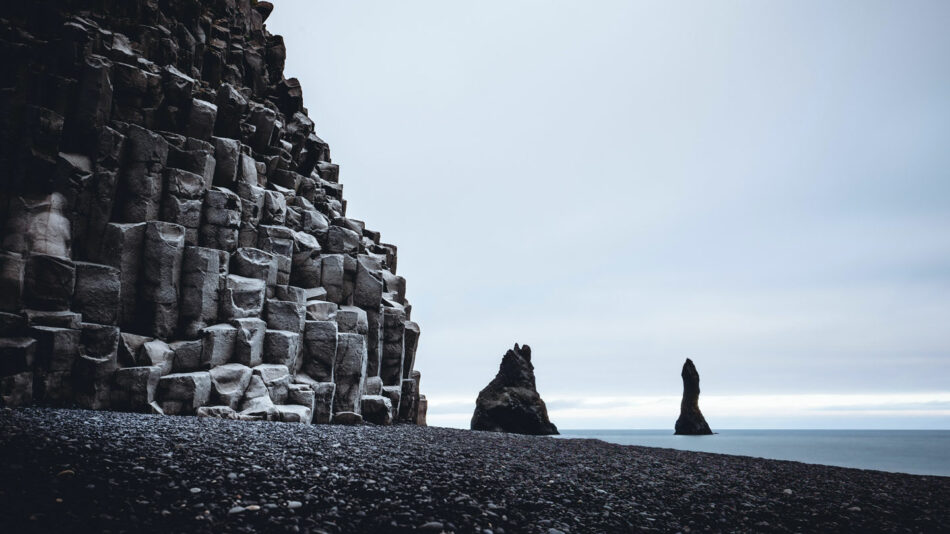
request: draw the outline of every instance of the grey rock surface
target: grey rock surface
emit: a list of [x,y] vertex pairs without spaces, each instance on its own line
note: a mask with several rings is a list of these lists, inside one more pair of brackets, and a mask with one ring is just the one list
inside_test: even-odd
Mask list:
[[0,97],[0,166],[4,173],[0,205],[0,400],[7,407],[35,403],[158,414],[320,423],[357,421],[366,395],[375,421],[386,421],[376,405],[388,403],[390,420],[419,421],[418,380],[412,382],[419,328],[410,319],[404,279],[396,275],[397,247],[382,242],[380,233],[347,216],[340,170],[307,114],[299,81],[284,76],[286,50],[281,37],[270,34],[263,22],[274,6],[267,2],[166,0],[125,2],[80,0],[11,3],[0,40],[11,76]]
[[683,366],[681,373],[684,388],[680,415],[675,424],[675,435],[706,435],[713,434],[699,407],[698,400],[700,392],[699,383],[699,375],[691,359],[687,358]]
[[[558,433],[556,426],[550,422],[545,404],[537,392],[530,347],[515,344],[513,349],[507,351],[503,358],[496,377],[479,393],[470,429],[524,434],[545,435]],[[417,407],[413,406],[405,412],[408,416],[417,414]],[[403,394],[413,387],[403,382]],[[401,406],[400,415],[404,413]]]

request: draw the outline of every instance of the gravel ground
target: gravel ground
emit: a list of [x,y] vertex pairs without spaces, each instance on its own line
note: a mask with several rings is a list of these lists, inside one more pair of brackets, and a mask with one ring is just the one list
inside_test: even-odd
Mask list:
[[36,532],[435,532],[530,533],[744,531],[771,532],[938,532],[950,529],[950,478],[915,476],[722,455],[615,445],[595,440],[565,440],[438,428],[310,426],[72,410],[0,409],[0,532]]

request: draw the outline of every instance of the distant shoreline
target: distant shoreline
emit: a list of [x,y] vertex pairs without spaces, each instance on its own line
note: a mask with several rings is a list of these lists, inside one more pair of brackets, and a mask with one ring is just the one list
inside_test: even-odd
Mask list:
[[673,436],[669,430],[620,430],[614,429],[588,430],[566,429],[561,436],[565,438],[595,438],[611,443],[763,458],[775,460],[796,461],[811,464],[921,475],[950,476],[950,430],[804,429],[721,429],[716,436]]
[[135,529],[141,532],[235,532],[252,528],[271,531],[379,532],[454,531],[533,532],[717,531],[939,531],[950,523],[950,478],[907,475],[715,454],[618,445],[592,439],[564,439],[404,425],[390,427],[286,424],[68,410],[30,409],[0,410],[0,487],[5,525],[18,532],[54,532],[67,520],[104,530]]

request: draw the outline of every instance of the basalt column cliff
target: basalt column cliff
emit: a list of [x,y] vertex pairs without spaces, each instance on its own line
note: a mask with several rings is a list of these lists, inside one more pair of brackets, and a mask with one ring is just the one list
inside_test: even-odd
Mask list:
[[338,169],[304,109],[299,82],[283,77],[285,50],[281,37],[269,34],[263,24],[274,6],[248,0],[33,0],[5,4],[0,17],[0,53],[6,59],[0,97],[0,225],[0,405],[29,404],[303,422],[425,422],[425,399],[419,395],[419,374],[413,369],[420,328],[411,321],[405,280],[396,274],[397,250],[360,221],[347,218]]

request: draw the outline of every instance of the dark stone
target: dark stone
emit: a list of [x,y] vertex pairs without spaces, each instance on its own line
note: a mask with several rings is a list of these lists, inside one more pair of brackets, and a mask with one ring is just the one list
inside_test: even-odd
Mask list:
[[698,406],[698,399],[700,392],[699,384],[700,380],[699,375],[691,359],[687,358],[683,366],[681,374],[684,388],[680,415],[675,424],[675,435],[708,435],[713,434]]
[[476,407],[471,423],[471,430],[479,430],[537,435],[558,434],[556,426],[549,421],[546,407],[536,389],[534,369],[531,359],[531,351],[529,346],[520,347],[516,344],[504,356],[497,375],[479,394],[476,403]]

